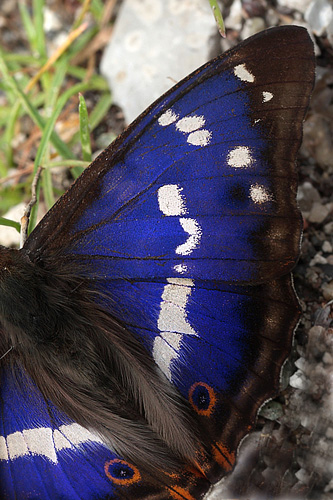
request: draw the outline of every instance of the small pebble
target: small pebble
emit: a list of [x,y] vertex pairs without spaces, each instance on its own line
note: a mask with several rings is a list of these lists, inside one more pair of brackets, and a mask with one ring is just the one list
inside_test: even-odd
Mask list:
[[315,202],[313,205],[309,215],[308,220],[313,223],[322,223],[325,219],[329,213],[329,209],[324,205],[320,204],[322,203]]
[[328,283],[324,283],[322,286],[322,290],[323,296],[326,300],[332,300],[333,298],[333,279],[332,281]]
[[330,242],[326,241],[323,244],[322,248],[323,252],[327,253],[331,253],[333,249],[332,250],[332,246]]
[[316,254],[314,258],[311,260],[309,265],[312,266],[314,266],[318,264],[322,265],[327,264],[327,259],[324,257],[319,253],[317,254]]
[[323,229],[324,229],[325,234],[332,235],[333,235],[333,221],[331,222],[330,222],[324,225]]
[[313,0],[306,10],[305,15],[305,19],[309,24],[312,30],[317,36],[321,36],[325,34],[326,29],[333,20],[333,8],[332,3],[328,0]]

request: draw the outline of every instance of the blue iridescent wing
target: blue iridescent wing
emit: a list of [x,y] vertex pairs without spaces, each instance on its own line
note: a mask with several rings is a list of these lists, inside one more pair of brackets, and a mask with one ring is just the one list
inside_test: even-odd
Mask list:
[[9,370],[1,370],[1,395],[2,401],[0,427],[0,485],[1,499],[51,499],[81,500],[102,499],[122,499],[145,498],[152,489],[159,489],[153,477],[144,477],[135,466],[125,461],[113,453],[104,445],[98,436],[72,421],[51,403],[46,401],[36,387],[23,371],[18,372],[14,381]]
[[[299,312],[289,273],[297,260],[301,231],[301,221],[296,202],[297,177],[294,162],[301,139],[302,123],[313,84],[314,64],[312,44],[304,28],[285,27],[261,33],[196,71],[155,103],[114,143],[106,149],[45,217],[26,242],[25,248],[35,261],[43,261],[55,252],[81,269],[83,264],[92,289],[103,293],[102,305],[137,335],[166,376],[188,400],[200,420],[202,435],[209,435],[210,450],[198,458],[198,470],[174,476],[159,484],[139,470],[134,483],[113,490],[114,482],[111,477],[109,498],[147,498],[150,493],[154,499],[197,499],[233,465],[238,443],[253,425],[258,407],[277,390],[280,368],[288,353]],[[68,458],[65,467],[70,475],[75,464]],[[82,461],[87,451],[79,447],[75,450]],[[9,461],[10,470],[21,467],[16,460]],[[103,498],[96,480],[96,494],[90,498]],[[40,420],[37,412],[29,425]],[[89,476],[95,483],[95,473],[90,471]],[[9,420],[15,420],[15,408]]]

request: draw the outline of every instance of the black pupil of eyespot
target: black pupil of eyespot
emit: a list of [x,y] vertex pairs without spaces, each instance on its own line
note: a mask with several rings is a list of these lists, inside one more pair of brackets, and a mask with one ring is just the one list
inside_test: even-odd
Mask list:
[[123,466],[118,468],[117,467],[116,473],[115,475],[120,478],[122,479],[129,478],[133,476],[133,471],[129,468]]
[[205,405],[207,403],[207,399],[206,395],[202,394],[199,397],[199,405]]
[[201,410],[207,410],[209,406],[210,402],[210,396],[206,388],[198,386],[194,393],[194,400],[197,407]]

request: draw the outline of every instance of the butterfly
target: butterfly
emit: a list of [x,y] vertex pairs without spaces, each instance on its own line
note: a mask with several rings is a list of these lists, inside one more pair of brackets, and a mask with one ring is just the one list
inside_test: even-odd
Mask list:
[[240,440],[253,428],[259,407],[278,392],[280,369],[288,355],[300,312],[290,273],[299,255],[302,221],[296,202],[297,176],[295,161],[302,134],[302,126],[314,81],[314,47],[305,28],[286,26],[263,31],[198,69],[157,100],[102,153],[58,201],[29,236],[21,250],[0,248],[0,354],[11,350],[1,361],[0,485],[2,499],[18,498],[200,500],[210,487],[233,468]]

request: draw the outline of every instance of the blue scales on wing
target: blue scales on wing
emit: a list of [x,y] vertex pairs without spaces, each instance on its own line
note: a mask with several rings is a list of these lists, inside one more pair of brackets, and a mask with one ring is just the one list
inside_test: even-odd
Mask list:
[[[161,481],[109,451],[98,437],[68,419],[31,389],[40,402],[35,403],[25,394],[17,395],[11,388],[10,375],[6,374],[2,397],[5,401],[3,436],[7,438],[0,464],[8,499],[29,488],[21,471],[31,470],[30,498],[48,498],[39,487],[44,484],[50,498],[54,489],[59,498],[141,498],[198,500],[224,474],[232,469],[239,442],[254,424],[258,407],[278,390],[280,369],[289,352],[293,332],[300,315],[290,273],[298,258],[302,224],[296,201],[297,179],[295,161],[302,134],[302,124],[313,84],[314,62],[312,44],[304,28],[283,27],[260,33],[199,69],[164,95],[144,113],[108,148],[92,164],[43,219],[28,239],[24,247],[36,261],[46,259],[55,252],[81,270],[94,292],[101,292],[96,301],[137,337],[169,381],[188,401],[199,420],[202,436],[209,436],[207,450],[198,450],[197,469],[186,467],[183,474],[166,475]],[[17,453],[10,443],[16,440],[27,453]],[[72,484],[74,495],[62,490],[62,484]]]

